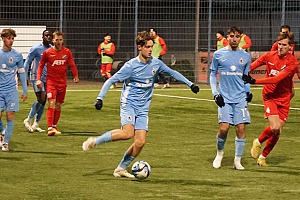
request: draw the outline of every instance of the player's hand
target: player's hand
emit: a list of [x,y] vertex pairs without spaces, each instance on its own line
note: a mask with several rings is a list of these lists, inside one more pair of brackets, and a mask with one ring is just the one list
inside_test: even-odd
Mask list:
[[101,109],[103,105],[103,103],[101,99],[97,99],[94,104],[94,105],[97,110],[101,110]]
[[21,97],[22,101],[26,101],[28,97],[28,95],[26,94],[22,94]]
[[200,90],[198,86],[194,84],[193,83],[190,87],[193,93],[194,92],[196,95],[199,91]]
[[251,92],[247,92],[246,95],[246,101],[249,103],[252,101],[253,95]]
[[73,80],[75,82],[73,83],[78,83],[79,81],[79,77],[77,76],[75,76]]
[[223,98],[221,94],[217,94],[219,95],[215,95],[214,98],[215,101],[218,106],[221,107],[225,106],[225,103]]
[[256,80],[249,75],[250,74],[246,75],[244,74],[242,78],[245,84],[247,83],[254,84],[255,84]]
[[40,89],[42,89],[42,84],[41,80],[37,80],[36,82],[36,86]]

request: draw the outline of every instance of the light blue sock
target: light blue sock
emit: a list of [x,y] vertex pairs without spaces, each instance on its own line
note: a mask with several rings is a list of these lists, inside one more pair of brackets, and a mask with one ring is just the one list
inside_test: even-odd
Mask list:
[[240,139],[236,137],[235,140],[235,156],[238,157],[242,157],[245,145],[246,139]]
[[3,125],[3,123],[1,119],[0,122],[0,132],[2,132],[4,130]]
[[44,111],[44,105],[40,104],[41,105],[39,109],[37,111],[36,120],[38,123],[41,119]]
[[129,164],[136,158],[132,156],[126,152],[125,153],[118,167],[125,169],[126,169]]
[[224,149],[225,144],[227,139],[227,137],[223,138],[225,139],[219,138],[217,135],[217,150],[219,151],[223,151]]
[[6,143],[10,143],[9,142],[12,136],[14,125],[14,120],[10,121],[7,121],[5,134],[5,138],[4,142]]
[[35,101],[32,106],[28,116],[29,119],[31,119],[36,115],[38,110],[41,106],[41,104],[37,101]]
[[96,141],[96,145],[99,145],[105,142],[110,142],[112,141],[111,134],[112,136],[112,131],[109,131],[105,133],[100,136],[97,137]]

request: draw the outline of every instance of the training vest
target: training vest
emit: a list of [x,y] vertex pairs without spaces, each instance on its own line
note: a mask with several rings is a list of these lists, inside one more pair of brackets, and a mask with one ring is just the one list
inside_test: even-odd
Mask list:
[[159,42],[159,36],[154,39],[154,43],[152,52],[152,56],[156,57],[157,58],[159,57],[161,52],[162,52],[162,48]]
[[[242,45],[243,47],[246,43],[244,39],[246,35],[243,35],[240,41],[239,46],[241,49],[242,47]],[[244,50],[247,52],[250,53],[250,47]]]
[[[113,63],[113,57],[111,56],[105,55],[104,56],[102,52],[101,55],[101,62],[104,63]],[[106,50],[110,51],[112,44],[111,42],[107,44],[104,43],[104,41],[101,45],[101,49],[102,48]]]
[[224,48],[223,43],[226,38],[223,38],[219,41],[218,39],[217,44],[217,50],[223,48],[223,46]]

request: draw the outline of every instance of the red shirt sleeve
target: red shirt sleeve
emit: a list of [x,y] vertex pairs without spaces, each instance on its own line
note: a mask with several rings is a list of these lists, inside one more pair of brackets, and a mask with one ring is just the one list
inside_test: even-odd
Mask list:
[[77,76],[78,76],[78,71],[73,58],[72,52],[70,50],[68,51],[69,53],[69,58],[68,63],[71,69],[72,73],[74,77]]
[[228,40],[225,38],[223,41],[223,45],[224,47],[228,46]]
[[101,47],[102,43],[100,43],[99,47],[98,45],[98,50],[97,51],[100,56],[101,54]]
[[167,50],[167,46],[163,38],[159,37],[159,42],[162,48],[162,50],[160,54],[162,57],[165,53],[166,55]]
[[243,46],[242,45],[242,49],[246,49],[252,46],[252,42],[249,36],[246,35],[244,38],[244,40],[246,44]]
[[115,52],[115,46],[113,42],[110,49],[111,50],[104,50],[104,53],[108,55],[113,56]]
[[276,41],[272,46],[271,51],[277,51],[278,49],[278,41]]
[[261,66],[266,64],[266,57],[268,53],[265,53],[252,63],[251,63],[250,67],[250,71],[252,71],[257,68]]

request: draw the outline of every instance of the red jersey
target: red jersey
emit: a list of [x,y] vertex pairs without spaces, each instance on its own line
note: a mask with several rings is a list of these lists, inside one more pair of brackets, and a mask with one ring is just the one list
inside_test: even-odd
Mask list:
[[266,65],[266,78],[262,79],[257,79],[255,84],[266,84],[263,88],[263,99],[266,100],[270,99],[274,99],[290,102],[291,97],[292,93],[293,83],[293,77],[295,73],[298,66],[298,61],[293,55],[289,53],[283,57],[279,56],[277,51],[271,51],[264,54],[251,64],[251,71],[262,65]]
[[50,48],[46,50],[43,54],[41,59],[39,63],[37,74],[37,80],[41,80],[41,76],[43,71],[44,65],[47,64],[47,72],[46,79],[47,83],[53,84],[55,85],[66,86],[67,78],[67,66],[69,65],[71,69],[73,76],[78,76],[78,71],[74,62],[71,50],[70,50],[66,47],[62,46],[61,50],[57,51],[53,48]]

